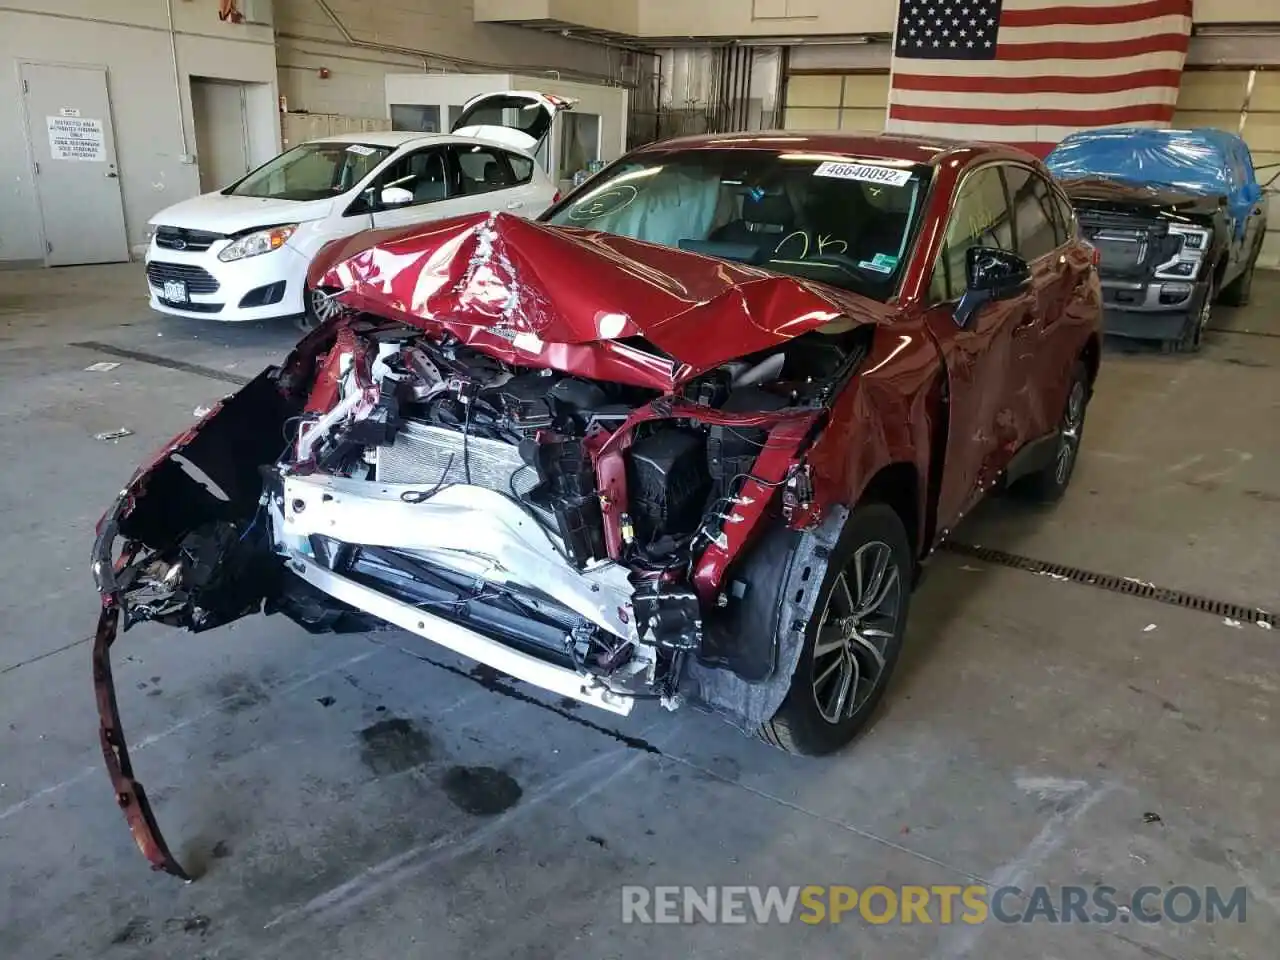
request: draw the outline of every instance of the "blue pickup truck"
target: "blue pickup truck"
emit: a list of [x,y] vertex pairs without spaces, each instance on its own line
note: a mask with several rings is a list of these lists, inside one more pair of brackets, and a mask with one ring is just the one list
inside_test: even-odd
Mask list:
[[1214,129],[1175,130],[1138,128],[1109,128],[1077,133],[1058,144],[1045,161],[1073,202],[1082,235],[1099,250],[1107,333],[1133,339],[1159,341],[1167,351],[1197,350],[1215,303],[1238,306],[1248,302],[1256,262],[1266,231],[1268,201],[1256,177],[1248,147],[1239,136]]

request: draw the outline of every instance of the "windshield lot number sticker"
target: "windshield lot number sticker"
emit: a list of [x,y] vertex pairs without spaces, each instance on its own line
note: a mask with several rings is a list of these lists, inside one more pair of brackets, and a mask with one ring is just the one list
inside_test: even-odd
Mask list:
[[859,262],[858,266],[865,269],[869,269],[882,274],[891,274],[898,264],[898,257],[891,255],[882,253],[878,253],[870,260],[864,260]]
[[863,164],[827,161],[820,164],[814,172],[814,176],[835,178],[866,182],[886,184],[894,186],[904,186],[912,176],[910,171]]
[[366,157],[374,154],[378,151],[374,148],[360,144],[351,144],[346,148],[347,152]]

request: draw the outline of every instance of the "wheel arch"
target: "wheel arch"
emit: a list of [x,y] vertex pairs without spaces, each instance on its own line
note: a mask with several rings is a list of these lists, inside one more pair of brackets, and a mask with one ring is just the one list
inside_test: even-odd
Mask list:
[[1089,386],[1091,392],[1099,373],[1101,358],[1101,337],[1094,331],[1089,336],[1079,354],[1079,359],[1085,364],[1089,379]]
[[907,533],[913,554],[917,561],[926,548],[927,534],[925,527],[926,516],[922,508],[925,485],[921,482],[920,471],[916,464],[905,461],[897,461],[883,466],[864,487],[857,503],[882,503],[891,508],[899,517]]

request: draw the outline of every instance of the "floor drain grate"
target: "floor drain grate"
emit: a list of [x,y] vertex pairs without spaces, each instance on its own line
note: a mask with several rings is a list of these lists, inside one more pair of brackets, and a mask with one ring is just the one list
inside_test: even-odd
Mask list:
[[1062,564],[1044,561],[987,547],[948,541],[941,548],[951,553],[1031,573],[1042,574],[1109,591],[1207,613],[1243,623],[1253,623],[1273,627],[1280,626],[1280,616],[1260,608],[1244,606],[1158,586],[1141,580],[1100,573]]

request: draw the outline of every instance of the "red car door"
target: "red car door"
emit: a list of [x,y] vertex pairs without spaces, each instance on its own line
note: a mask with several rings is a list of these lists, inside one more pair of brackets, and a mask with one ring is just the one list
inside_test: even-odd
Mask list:
[[1034,324],[1039,311],[1034,287],[1030,286],[1013,296],[983,305],[963,327],[956,322],[956,307],[966,288],[965,264],[968,249],[973,246],[994,247],[1015,253],[1009,208],[999,165],[988,164],[966,172],[961,178],[945,232],[942,249],[934,266],[925,319],[942,353],[948,376],[948,427],[937,520],[938,532],[948,531],[998,479],[1014,450],[1009,440],[1021,430],[1024,413],[1017,411],[1019,379],[1015,334]]
[[1013,406],[1018,429],[1007,438],[1010,458],[1025,444],[1053,432],[1062,414],[1062,392],[1071,369],[1063,361],[1071,355],[1062,339],[1072,335],[1072,326],[1068,312],[1075,285],[1076,271],[1068,260],[1065,231],[1059,220],[1054,192],[1048,181],[1030,167],[1009,163],[1003,167],[1012,210],[1014,242],[1018,252],[1032,267],[1033,316],[1014,330]]

